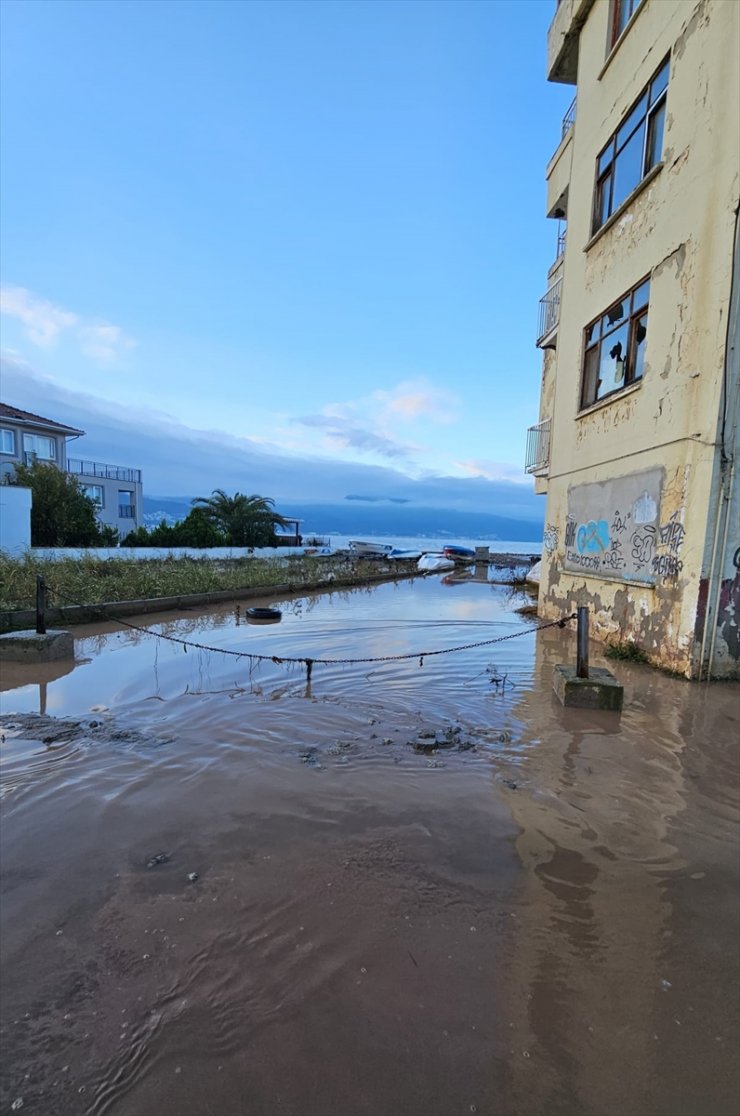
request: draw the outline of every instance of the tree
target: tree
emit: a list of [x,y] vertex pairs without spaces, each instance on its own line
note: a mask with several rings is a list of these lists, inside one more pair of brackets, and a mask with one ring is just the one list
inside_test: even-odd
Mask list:
[[238,492],[231,498],[223,489],[215,489],[209,498],[197,498],[192,501],[195,510],[201,510],[208,522],[225,535],[229,545],[242,547],[275,545],[275,529],[277,525],[286,526],[286,520],[274,510],[274,500],[257,495],[248,496]]
[[122,545],[133,547],[160,547],[164,548],[183,547],[209,548],[227,545],[228,540],[210,521],[202,508],[193,508],[184,520],[170,524],[164,519],[150,530],[141,527],[129,533],[123,540]]
[[31,529],[31,541],[33,546],[85,546],[108,545],[117,542],[118,535],[114,528],[102,528],[96,519],[96,504],[87,497],[77,479],[53,465],[36,462],[31,465],[17,464],[11,483],[23,487],[31,488],[32,494]]

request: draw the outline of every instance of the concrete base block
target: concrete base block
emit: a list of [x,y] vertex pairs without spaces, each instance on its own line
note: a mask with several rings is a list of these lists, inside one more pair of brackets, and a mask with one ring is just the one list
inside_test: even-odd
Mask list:
[[0,661],[31,663],[39,663],[74,657],[74,640],[70,632],[62,630],[49,630],[44,634],[39,634],[34,629],[7,633],[0,635]]
[[557,665],[554,672],[553,685],[555,693],[564,706],[617,711],[622,710],[624,690],[610,671],[604,668],[591,668],[587,679],[577,677],[575,665]]

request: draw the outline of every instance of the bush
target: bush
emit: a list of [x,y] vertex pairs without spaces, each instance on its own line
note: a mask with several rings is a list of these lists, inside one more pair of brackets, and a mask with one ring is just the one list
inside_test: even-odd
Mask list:
[[31,545],[41,547],[100,546],[117,545],[118,532],[113,528],[100,525],[96,519],[96,504],[87,497],[77,479],[53,465],[36,462],[32,465],[16,464],[11,483],[18,486],[30,488],[32,492],[31,531]]

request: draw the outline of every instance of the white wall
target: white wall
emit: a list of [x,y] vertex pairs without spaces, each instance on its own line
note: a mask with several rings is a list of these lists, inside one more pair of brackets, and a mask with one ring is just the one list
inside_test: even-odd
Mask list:
[[11,485],[0,485],[0,551],[16,555],[20,555],[30,548],[31,538],[31,529],[30,525],[32,494],[30,489]]
[[86,557],[96,559],[128,559],[147,560],[167,558],[186,558],[218,560],[243,559],[252,557],[265,558],[285,558],[295,555],[303,555],[307,553],[324,554],[330,553],[329,547],[314,548],[300,547],[260,548],[255,549],[222,547],[202,549],[181,547],[177,548],[158,548],[154,547],[136,548],[33,548],[33,557],[54,560],[67,558],[78,559]]

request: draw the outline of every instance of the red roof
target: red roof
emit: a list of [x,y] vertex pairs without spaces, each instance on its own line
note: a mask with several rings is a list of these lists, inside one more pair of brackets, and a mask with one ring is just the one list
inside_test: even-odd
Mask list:
[[61,432],[67,435],[83,435],[85,431],[65,425],[24,410],[0,402],[0,417],[25,423],[41,426]]

